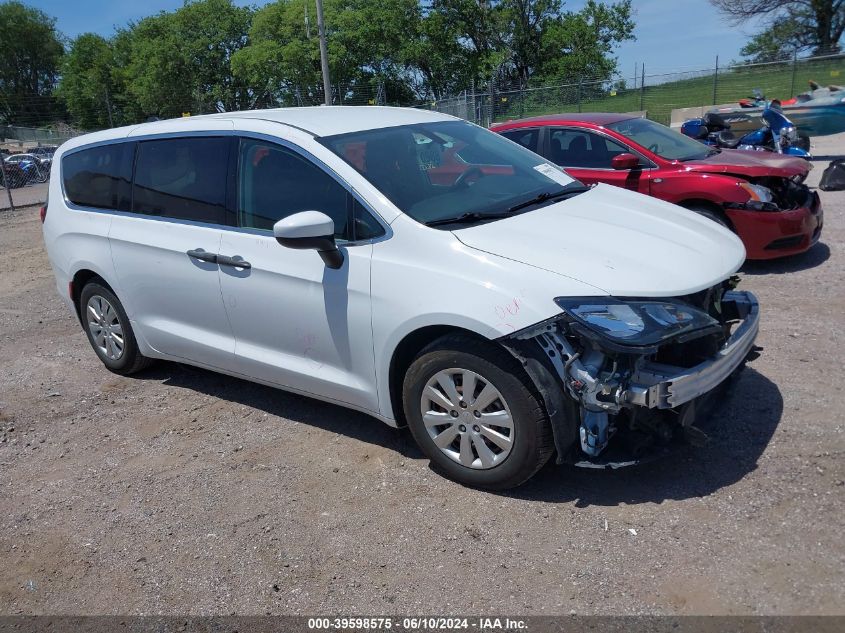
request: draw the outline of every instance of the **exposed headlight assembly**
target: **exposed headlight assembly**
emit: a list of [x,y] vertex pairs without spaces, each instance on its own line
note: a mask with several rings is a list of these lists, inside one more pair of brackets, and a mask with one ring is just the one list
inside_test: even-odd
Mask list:
[[781,137],[786,139],[791,142],[795,142],[797,140],[798,136],[796,128],[793,126],[786,126],[780,130]]
[[744,203],[736,204],[728,203],[728,207],[747,209],[759,211],[779,211],[777,204],[773,200],[773,194],[771,190],[766,187],[745,182],[738,182],[738,186],[742,188],[749,196],[749,200]]
[[652,346],[680,335],[690,334],[704,330],[718,331],[721,325],[709,315],[697,309],[675,300],[636,300],[624,301],[607,297],[577,298],[559,297],[554,300],[570,317],[593,332],[617,344],[625,346]]
[[740,182],[739,186],[749,193],[751,200],[762,202],[772,202],[773,198],[772,191],[766,187],[745,182]]

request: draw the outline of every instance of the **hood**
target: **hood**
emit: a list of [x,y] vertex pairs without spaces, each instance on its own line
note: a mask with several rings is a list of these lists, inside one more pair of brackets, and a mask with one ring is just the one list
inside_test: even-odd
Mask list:
[[798,175],[805,176],[813,166],[806,160],[799,157],[793,157],[765,151],[723,149],[722,151],[702,159],[698,160],[685,161],[681,163],[687,170],[714,173],[727,173],[750,177],[777,176],[788,178]]
[[664,297],[690,294],[709,287],[725,279],[739,268],[745,258],[745,250],[741,242],[733,233],[708,219],[674,205],[614,186],[600,185],[568,200],[505,219],[454,231],[454,235],[467,246],[575,279],[598,288],[609,294],[622,297]]

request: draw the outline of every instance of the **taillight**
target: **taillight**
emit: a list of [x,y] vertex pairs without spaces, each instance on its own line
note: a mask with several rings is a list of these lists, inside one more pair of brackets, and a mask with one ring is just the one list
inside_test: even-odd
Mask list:
[[46,218],[47,212],[47,206],[46,204],[40,208],[40,212],[39,213],[41,222],[44,223]]

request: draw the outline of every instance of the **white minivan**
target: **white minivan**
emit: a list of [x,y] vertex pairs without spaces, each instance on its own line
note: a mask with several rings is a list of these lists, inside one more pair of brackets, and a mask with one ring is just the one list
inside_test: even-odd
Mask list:
[[488,130],[446,115],[414,109],[371,107],[318,107],[228,113],[149,123],[79,136],[57,150],[49,188],[49,207],[42,210],[44,238],[61,296],[77,316],[97,356],[113,373],[132,374],[156,358],[178,361],[315,397],[368,413],[392,426],[407,426],[437,470],[465,485],[505,489],[526,482],[555,452],[559,461],[597,467],[633,463],[679,442],[701,439],[702,404],[755,354],[759,307],[752,293],[736,291],[734,273],[744,261],[743,243],[728,230],[692,211],[606,184],[589,189],[539,156]]

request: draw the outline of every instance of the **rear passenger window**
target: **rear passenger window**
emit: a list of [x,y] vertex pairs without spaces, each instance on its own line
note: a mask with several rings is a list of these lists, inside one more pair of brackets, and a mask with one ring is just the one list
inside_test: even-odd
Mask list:
[[69,201],[77,205],[88,207],[126,211],[130,211],[132,166],[134,143],[118,143],[86,149],[65,155],[62,160],[62,173],[65,193]]
[[142,214],[217,224],[224,224],[230,138],[193,137],[139,142],[137,154],[133,193],[133,211]]
[[251,139],[242,139],[239,163],[240,183],[239,187],[238,216],[239,226],[243,227],[270,230],[277,221],[298,212],[312,210],[323,212],[333,219],[336,239],[350,240],[348,193],[336,180],[319,167],[296,153],[278,145]]
[[538,132],[537,129],[528,130],[522,129],[513,130],[504,132],[501,135],[515,142],[532,151],[537,151]]

